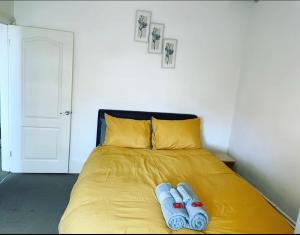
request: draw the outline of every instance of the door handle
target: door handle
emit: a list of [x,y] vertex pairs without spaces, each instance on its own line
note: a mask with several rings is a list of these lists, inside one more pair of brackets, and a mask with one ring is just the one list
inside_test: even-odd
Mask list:
[[65,115],[71,115],[73,113],[70,111],[67,111],[59,113],[62,115],[62,114]]

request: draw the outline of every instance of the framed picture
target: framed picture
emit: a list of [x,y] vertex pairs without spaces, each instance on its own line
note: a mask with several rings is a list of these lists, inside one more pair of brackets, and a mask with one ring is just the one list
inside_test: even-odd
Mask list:
[[135,37],[134,35],[135,41],[142,42],[148,42],[149,35],[149,31],[151,19],[151,12],[147,11],[137,10],[136,14],[135,23]]
[[162,51],[163,49],[162,58],[162,68],[175,68],[176,59],[177,47],[177,40],[175,39],[167,39],[167,38],[163,40],[163,46]]
[[149,38],[148,47],[148,52],[150,53],[161,54],[162,52],[162,48],[164,32],[164,24],[155,23],[151,23],[150,26]]

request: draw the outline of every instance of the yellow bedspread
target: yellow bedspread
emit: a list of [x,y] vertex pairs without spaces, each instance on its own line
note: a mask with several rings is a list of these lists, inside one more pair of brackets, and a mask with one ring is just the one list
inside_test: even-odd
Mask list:
[[69,204],[61,220],[59,227],[59,233],[195,233],[197,232],[185,229],[176,232],[169,230],[166,226],[158,203],[155,198],[154,188],[160,183],[169,182],[173,185],[183,181],[191,185],[204,204],[209,216],[209,224],[204,233],[293,233],[292,229],[282,216],[266,202],[260,194],[209,152],[203,149],[191,150],[159,150],[133,149],[113,147],[97,147],[87,161],[72,192]]

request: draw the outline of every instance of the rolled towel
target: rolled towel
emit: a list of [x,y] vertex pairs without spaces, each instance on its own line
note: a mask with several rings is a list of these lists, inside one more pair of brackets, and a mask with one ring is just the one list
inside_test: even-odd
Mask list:
[[208,223],[208,216],[206,212],[201,205],[200,201],[198,197],[193,191],[191,187],[187,184],[185,183],[181,183],[177,185],[177,189],[181,196],[182,196],[184,204],[189,216],[189,228],[191,229],[200,231],[205,229]]
[[184,204],[183,200],[181,196],[177,190],[173,188],[171,188],[170,191],[170,193],[175,200],[176,203],[179,203],[183,205]]
[[176,203],[175,199],[171,195],[170,191],[172,187],[169,183],[163,183],[157,186],[155,191],[157,199],[160,204],[162,212],[163,215],[167,225],[170,229],[174,230],[178,230],[187,226],[188,222],[188,216],[187,212],[184,207],[180,208],[176,208],[174,207],[174,203]]

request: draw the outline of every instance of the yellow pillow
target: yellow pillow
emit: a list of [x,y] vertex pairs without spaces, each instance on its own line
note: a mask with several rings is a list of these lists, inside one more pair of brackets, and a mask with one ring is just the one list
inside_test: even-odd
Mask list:
[[154,149],[192,149],[201,148],[200,133],[200,119],[198,118],[191,119],[185,120],[161,120],[152,118],[152,130],[153,128],[152,137],[152,144]]
[[135,148],[150,148],[150,120],[140,120],[126,119],[113,117],[107,114],[105,114],[106,129],[105,140],[103,145],[110,146],[126,147]]

